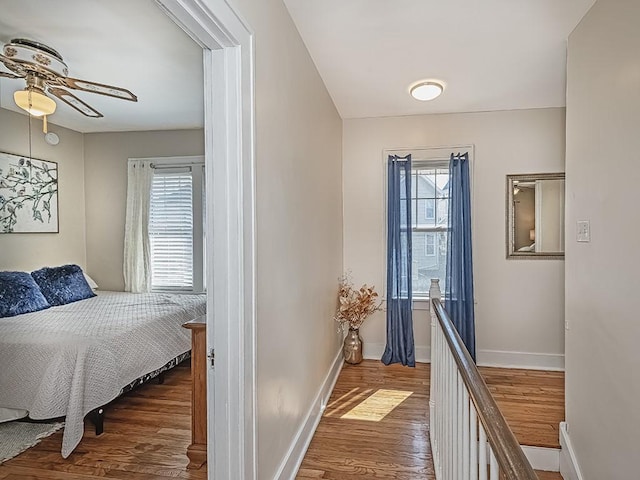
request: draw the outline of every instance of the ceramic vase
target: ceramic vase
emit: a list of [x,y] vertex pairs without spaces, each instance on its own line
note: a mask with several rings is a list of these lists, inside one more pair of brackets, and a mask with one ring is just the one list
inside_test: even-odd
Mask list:
[[429,296],[430,300],[434,299],[436,298],[440,300],[441,298],[441,292],[439,283],[439,279],[435,278],[432,278],[430,287],[429,292]]

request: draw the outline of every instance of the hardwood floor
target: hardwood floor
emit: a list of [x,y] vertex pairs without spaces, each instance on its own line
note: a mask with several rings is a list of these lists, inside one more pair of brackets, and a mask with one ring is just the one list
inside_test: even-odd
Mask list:
[[559,441],[559,423],[565,419],[564,413],[564,372],[559,372],[528,370],[516,370],[497,368],[479,367],[487,385],[509,425],[521,445],[535,446],[553,448],[560,448]]
[[[377,361],[366,361],[357,366],[345,365],[297,477],[303,479],[357,480],[362,479],[434,479],[428,432],[429,364],[420,364],[414,369],[397,366],[386,367]],[[190,441],[190,372],[188,362],[167,373],[164,385],[148,384],[120,398],[106,410],[105,434],[96,438],[91,424],[86,423],[84,439],[66,461],[60,454],[62,433],[58,432],[19,456],[0,465],[0,480],[87,480],[99,477],[115,480],[163,480],[169,477],[190,480],[206,480],[206,466],[199,470],[185,470],[188,460],[185,453]],[[482,374],[519,441],[524,444],[549,446],[558,439],[557,425],[564,417],[563,373],[481,368]],[[538,472],[541,480],[562,479],[558,473]],[[353,409],[378,390],[383,391],[368,403],[368,408]]]
[[[382,479],[406,480],[421,479],[434,479],[433,465],[428,434],[429,364],[420,364],[414,369],[394,365],[386,367],[378,361],[368,360],[357,366],[344,366],[297,476],[301,480],[314,478],[335,480]],[[564,400],[562,373],[482,368],[482,373],[501,407],[506,409],[505,415],[512,429],[517,430],[517,438],[529,445],[550,441],[552,435],[545,431],[551,423],[562,419]],[[406,393],[402,395],[378,395],[367,413],[353,408],[379,390],[398,390]],[[538,472],[540,480],[562,480],[558,473]],[[394,409],[378,421],[371,421],[372,416],[380,417],[394,405]],[[412,392],[405,400],[398,403],[408,392]],[[548,405],[549,415],[544,414]]]
[[563,478],[560,474],[560,473],[556,472],[536,471],[537,477],[538,475],[539,480],[563,480]]
[[100,477],[115,480],[159,480],[170,478],[193,480],[203,480],[207,479],[206,466],[199,470],[185,470],[188,463],[186,450],[191,441],[191,417],[190,412],[191,390],[189,362],[183,364],[166,373],[164,384],[160,385],[153,381],[118,399],[107,408],[105,416],[105,433],[97,438],[91,424],[86,420],[83,440],[69,458],[63,459],[60,453],[62,436],[61,431],[45,439],[39,444],[16,457],[0,465],[0,480],[87,480]]
[[[335,480],[384,478],[395,479],[419,479],[434,478],[433,466],[428,438],[428,420],[429,364],[420,364],[414,369],[394,365],[386,367],[377,361],[365,361],[357,366],[345,365],[341,373],[303,462],[297,478],[301,479],[314,478]],[[380,421],[368,421],[340,418],[359,403],[379,389],[392,389],[413,393]]]

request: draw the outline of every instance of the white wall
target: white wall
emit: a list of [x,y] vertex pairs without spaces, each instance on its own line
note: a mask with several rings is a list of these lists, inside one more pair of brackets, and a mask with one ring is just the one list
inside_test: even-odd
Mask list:
[[[71,263],[79,264],[84,269],[86,262],[85,237],[85,206],[83,144],[82,134],[49,123],[49,129],[59,135],[60,143],[56,146],[50,146],[44,140],[41,120],[32,119],[32,157],[57,162],[58,166],[59,234],[0,234],[0,270],[19,270],[30,271],[46,266],[56,266]],[[0,151],[20,155],[29,155],[28,132],[28,117],[5,109],[0,108]]]
[[337,302],[337,280],[342,270],[342,201],[341,158],[342,122],[284,5],[281,0],[233,0],[233,4],[255,32],[257,204],[257,393],[258,475],[261,480],[273,478],[299,428],[304,420],[339,348],[340,342],[332,318]]
[[[636,209],[640,176],[640,155],[638,139],[640,135],[640,3],[636,0],[599,0],[570,36],[568,54],[567,136],[566,313],[569,329],[566,333],[566,416],[569,433],[584,479],[638,479],[638,446],[640,442],[640,376],[637,369],[640,359],[640,297],[638,293],[640,261],[638,213]],[[576,224],[577,220],[590,220],[591,243],[576,243]]]
[[102,289],[120,291],[124,290],[123,267],[124,232],[127,182],[127,158],[166,156],[204,155],[204,143],[203,130],[189,130],[98,133],[84,134],[85,157],[86,220],[87,270]]
[[[540,355],[520,356],[521,361],[536,366],[562,366],[564,302],[563,298],[564,264],[563,260],[505,260],[505,175],[510,174],[564,171],[564,108],[464,114],[433,115],[345,120],[343,136],[344,214],[344,260],[346,269],[351,269],[355,282],[373,284],[381,290],[386,270],[384,244],[385,196],[383,150],[391,148],[474,144],[475,158],[473,185],[474,243],[474,262],[478,359],[485,363],[510,363],[509,358],[492,352],[514,351]],[[385,312],[380,312],[365,322],[362,333],[365,344],[365,354],[378,353],[385,345]],[[428,353],[429,339],[428,311],[415,311],[414,319],[417,357]]]

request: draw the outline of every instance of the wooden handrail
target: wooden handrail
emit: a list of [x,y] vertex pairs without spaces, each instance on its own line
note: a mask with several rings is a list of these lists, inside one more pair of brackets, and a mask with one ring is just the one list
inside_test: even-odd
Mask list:
[[492,448],[501,472],[507,480],[539,480],[523,452],[517,440],[499,409],[488,388],[450,318],[439,299],[435,298],[431,300],[438,320],[456,363],[460,374],[465,384],[481,422],[484,427],[488,441]]

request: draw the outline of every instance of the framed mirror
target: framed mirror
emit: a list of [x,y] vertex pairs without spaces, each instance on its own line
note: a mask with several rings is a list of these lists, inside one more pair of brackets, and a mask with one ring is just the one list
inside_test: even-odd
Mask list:
[[564,226],[565,202],[565,173],[544,173],[534,174],[506,175],[506,231],[507,259],[560,259],[564,258],[565,231]]

